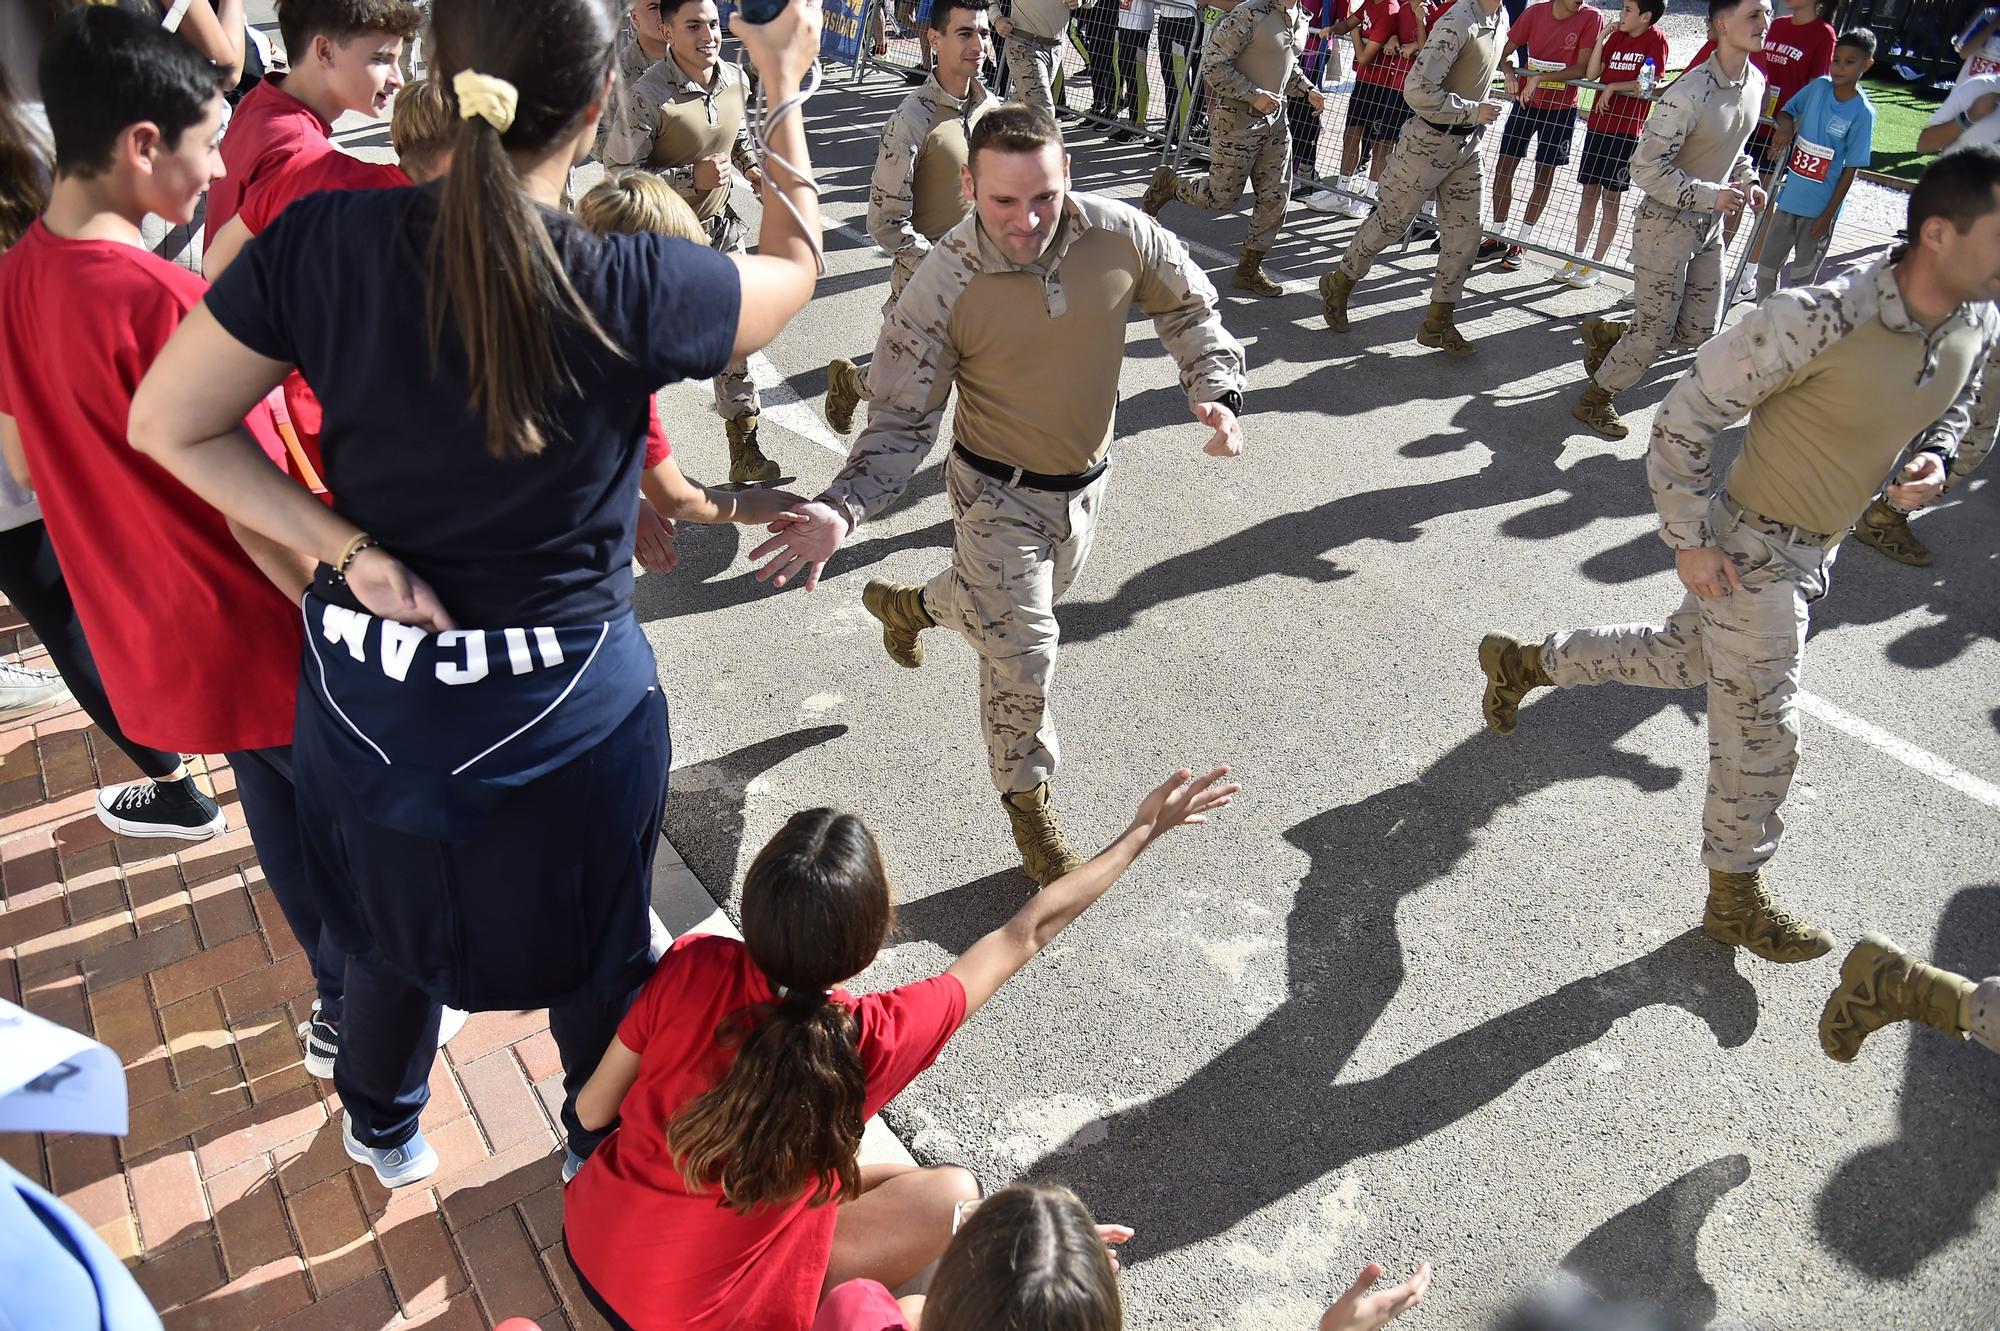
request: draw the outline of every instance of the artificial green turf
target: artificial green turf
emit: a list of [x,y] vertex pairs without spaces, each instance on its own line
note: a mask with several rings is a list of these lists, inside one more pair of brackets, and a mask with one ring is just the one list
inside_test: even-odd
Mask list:
[[1917,139],[1945,96],[1923,84],[1906,84],[1892,77],[1866,77],[1862,85],[1875,113],[1872,161],[1872,170],[1914,182],[1932,156],[1919,154],[1916,148]]

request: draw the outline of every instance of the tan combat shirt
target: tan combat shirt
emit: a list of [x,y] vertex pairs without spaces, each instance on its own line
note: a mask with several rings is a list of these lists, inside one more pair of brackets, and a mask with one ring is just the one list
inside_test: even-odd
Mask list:
[[972,210],[964,194],[960,168],[969,162],[968,140],[971,129],[999,101],[975,79],[965,99],[956,98],[943,89],[933,74],[924,85],[905,99],[885,127],[870,188],[867,227],[870,237],[891,255],[904,254],[920,257],[936,239],[963,220]]
[[1037,39],[1045,46],[1060,41],[1067,32],[1072,16],[1071,6],[1064,0],[1014,0],[1010,14],[1013,34]]
[[1406,78],[1403,96],[1418,116],[1441,126],[1475,124],[1479,105],[1489,97],[1505,44],[1508,21],[1504,7],[1489,15],[1482,12],[1474,0],[1459,0],[1430,30]]
[[1747,60],[1742,77],[1732,83],[1724,74],[1717,57],[1677,77],[1650,113],[1630,163],[1630,177],[1653,201],[1675,210],[1714,211],[1718,190],[1731,185],[1747,185],[1756,178],[1754,165],[1744,152],[1744,145],[1758,123],[1765,87],[1764,75]]
[[[1267,121],[1285,113],[1284,100],[1286,96],[1303,96],[1313,88],[1297,69],[1301,39],[1299,10],[1275,0],[1247,0],[1217,22],[1203,56],[1202,77],[1219,98]],[[1275,110],[1265,113],[1254,112],[1249,103],[1260,93],[1271,95],[1279,104]]]
[[671,52],[653,65],[634,86],[631,130],[606,140],[606,166],[621,167],[642,166],[661,175],[691,207],[700,221],[707,222],[724,211],[731,190],[728,179],[707,192],[695,188],[692,164],[699,158],[726,152],[738,170],[748,171],[758,166],[746,125],[743,76],[734,65],[719,64],[712,87],[684,71]]
[[820,499],[843,509],[854,526],[884,510],[904,488],[933,447],[953,383],[960,390],[954,426],[957,441],[976,454],[1039,473],[1072,475],[1096,464],[1111,443],[1129,310],[1135,304],[1152,318],[1162,343],[1176,362],[1190,403],[1212,402],[1245,386],[1244,348],[1221,326],[1215,290],[1178,238],[1127,203],[1071,192],[1050,247],[1034,265],[1014,265],[983,233],[976,213],[945,234],[928,253],[884,324],[867,380],[872,415],[844,467]]
[[1984,364],[2000,342],[2000,314],[1987,302],[1961,306],[1934,330],[1916,323],[1904,304],[1890,257],[1819,286],[1778,292],[1701,350],[1693,367],[1674,387],[1658,412],[1648,452],[1649,479],[1666,543],[1678,549],[1712,545],[1706,522],[1714,439],[1747,412],[1751,420],[1742,450],[1723,483],[1737,504],[1775,521],[1831,536],[1852,527],[1913,436],[1918,446],[1954,455],[1970,424]]

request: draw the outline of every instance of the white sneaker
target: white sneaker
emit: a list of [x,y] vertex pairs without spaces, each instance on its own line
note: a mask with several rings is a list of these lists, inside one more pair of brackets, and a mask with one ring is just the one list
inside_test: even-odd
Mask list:
[[1433,223],[1437,220],[1436,200],[1427,200],[1422,206],[1420,211],[1422,216]]
[[355,1162],[370,1165],[383,1188],[394,1189],[419,1183],[436,1173],[440,1158],[418,1130],[401,1146],[394,1148],[372,1148],[359,1143],[353,1134],[350,1117],[342,1114],[342,1140],[345,1151]]
[[58,673],[27,669],[16,665],[0,663],[0,719],[9,719],[37,712],[69,699],[70,691]]
[[466,1011],[444,1006],[442,1010],[437,1044],[442,1049],[465,1025],[468,1015]]
[[1577,264],[1569,274],[1562,279],[1576,289],[1586,289],[1595,285],[1600,279],[1600,273],[1588,264]]
[[1312,211],[1324,214],[1337,215],[1344,211],[1345,197],[1331,189],[1323,189],[1301,200],[1300,205]]
[[1565,262],[1555,274],[1555,280],[1569,284],[1574,276],[1576,265],[1574,260]]
[[1731,304],[1754,300],[1757,292],[1756,269],[1746,268],[1731,299]]

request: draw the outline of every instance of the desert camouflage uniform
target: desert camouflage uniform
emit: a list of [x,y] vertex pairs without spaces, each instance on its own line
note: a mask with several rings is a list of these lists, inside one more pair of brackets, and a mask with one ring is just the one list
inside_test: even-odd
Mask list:
[[[1291,175],[1291,137],[1286,97],[1303,97],[1314,88],[1298,70],[1301,14],[1281,0],[1247,0],[1216,24],[1203,56],[1203,78],[1218,100],[1210,117],[1210,171],[1203,177],[1180,177],[1175,196],[1189,206],[1217,212],[1235,206],[1247,178],[1255,194],[1246,248],[1267,253],[1276,240],[1289,206]],[[1242,66],[1246,55],[1260,55],[1284,71],[1274,87],[1260,87]],[[1251,102],[1260,92],[1273,98],[1276,104],[1269,113],[1257,111]],[[1260,49],[1274,43],[1277,50]]]
[[[1337,268],[1357,282],[1367,274],[1377,254],[1404,235],[1426,200],[1436,195],[1441,251],[1432,287],[1432,301],[1457,303],[1476,256],[1481,233],[1482,168],[1480,150],[1485,133],[1476,116],[1498,66],[1508,21],[1504,8],[1489,16],[1481,13],[1473,0],[1461,0],[1431,29],[1407,76],[1403,94],[1415,114],[1404,127],[1380,183],[1377,206],[1353,238]],[[1467,77],[1453,80],[1454,68],[1470,45],[1484,70],[1457,71]],[[1478,95],[1461,95],[1447,89],[1448,80],[1480,88]],[[1468,133],[1454,134],[1438,126],[1471,127]]]
[[2000,1052],[2000,977],[1990,977],[1978,983],[1969,1006],[1967,1028],[1971,1036],[1990,1049]]
[[[607,162],[607,143],[615,133],[620,136],[620,154],[629,155],[633,150],[629,146],[634,125],[647,116],[636,86],[655,62],[641,50],[629,13],[620,29],[615,48],[616,81],[612,103],[601,117],[593,148],[593,155],[601,162]],[[638,155],[643,156],[653,137],[648,132],[643,144],[636,149]]]
[[[747,172],[758,166],[747,125],[743,76],[734,65],[720,64],[712,87],[685,73],[671,52],[634,83],[625,101],[628,123],[603,138],[601,153],[607,167],[640,167],[660,176],[686,201],[707,230],[712,247],[726,254],[745,250],[745,227],[730,203],[731,182],[726,178],[718,188],[702,192],[694,184],[694,160],[726,149],[736,169]],[[727,421],[758,414],[761,405],[746,360],[733,360],[713,381],[716,410]],[[705,109],[706,129],[694,142],[670,142],[662,129],[671,130],[674,118],[662,112],[699,103]]]
[[[1190,403],[1212,402],[1245,386],[1245,352],[1221,325],[1214,288],[1177,238],[1134,209],[1118,201],[1071,193],[1051,247],[1036,265],[1014,265],[982,234],[975,213],[936,242],[891,313],[878,342],[867,383],[874,412],[842,470],[821,497],[857,525],[887,509],[932,449],[953,383],[988,417],[1008,415],[1011,404],[968,386],[982,350],[957,346],[953,328],[958,300],[976,278],[1038,282],[1045,329],[1069,316],[1070,291],[1093,301],[1085,313],[1123,320],[1132,303],[1152,316],[1161,341],[1176,362]],[[934,621],[962,633],[981,658],[981,713],[992,779],[1002,794],[1030,790],[1047,781],[1059,765],[1058,743],[1047,699],[1059,645],[1054,606],[1087,560],[1102,506],[1106,475],[1073,493],[1014,485],[970,467],[954,450],[945,473],[955,521],[953,563],[925,585],[923,600]],[[1101,267],[1070,274],[1065,261],[1085,238],[1101,231],[1127,240],[1123,261],[1137,269],[1131,284],[1107,289]],[[957,443],[986,458],[1002,452],[967,424],[978,415],[962,404],[956,421]],[[1116,391],[1114,382],[1091,388],[1105,410],[1104,441],[1083,440],[1077,454],[1100,454],[1111,438]],[[1025,327],[990,353],[1010,360],[1032,355],[1048,333]],[[1047,385],[1023,381],[1017,387],[1024,397],[1047,392]]]
[[1068,30],[1072,6],[1061,0],[1014,0],[1009,17],[1011,31],[1004,39],[1002,48],[1010,79],[1010,95],[1013,100],[1041,110],[1053,120],[1056,114],[1054,88],[1060,66],[1060,44]]
[[[963,198],[959,168],[968,161],[968,140],[972,127],[999,101],[975,78],[965,99],[956,98],[940,86],[934,73],[923,86],[905,98],[884,129],[870,188],[866,226],[871,238],[893,257],[889,299],[883,310],[885,316],[933,243],[971,212],[971,204]],[[958,206],[947,214],[931,215],[940,200],[955,192]]]
[[[1634,385],[1668,347],[1697,348],[1715,333],[1723,310],[1723,219],[1716,209],[1716,193],[1726,185],[1746,187],[1758,181],[1756,167],[1742,146],[1756,126],[1763,95],[1763,74],[1747,60],[1740,80],[1727,81],[1715,57],[1675,79],[1649,116],[1630,164],[1631,182],[1645,193],[1635,213],[1630,254],[1634,275],[1634,312],[1631,324],[1592,376],[1597,386],[1614,393]],[[1733,160],[1726,182],[1702,180],[1681,168],[1676,159],[1711,102],[1737,102],[1744,110],[1727,132],[1735,138]]]
[[[1949,404],[1933,422],[1907,421],[1890,436],[1827,443],[1860,449],[1864,470],[1878,450],[1881,476],[1890,471],[1912,433],[1919,447],[1954,454],[1970,423],[1982,365],[2000,338],[2000,318],[1990,304],[1964,305],[1928,335],[1904,307],[1889,258],[1821,286],[1777,293],[1706,347],[1660,408],[1651,438],[1647,469],[1666,544],[1678,550],[1713,546],[1729,553],[1743,587],[1715,599],[1690,594],[1663,626],[1619,625],[1555,633],[1542,646],[1542,664],[1559,687],[1613,680],[1649,688],[1707,687],[1710,761],[1703,819],[1704,862],[1712,869],[1741,874],[1757,869],[1774,855],[1784,827],[1779,810],[1789,790],[1800,752],[1796,704],[1810,605],[1825,593],[1838,541],[1872,497],[1872,479],[1856,487],[1846,527],[1816,534],[1741,508],[1725,491],[1744,464],[1740,455],[1722,489],[1712,487],[1711,460],[1717,436],[1748,413],[1771,413],[1788,393],[1876,393],[1914,413],[1951,390]],[[1921,367],[1914,383],[1820,385],[1812,362],[1869,321],[1878,319],[1893,334],[1917,340]],[[1940,380],[1939,346],[1960,332],[1976,340],[1976,354],[1961,357],[1956,384]]]

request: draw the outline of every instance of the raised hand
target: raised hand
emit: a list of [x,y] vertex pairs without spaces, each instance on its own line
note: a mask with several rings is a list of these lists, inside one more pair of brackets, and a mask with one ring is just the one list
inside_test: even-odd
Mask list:
[[1427,1291],[1431,1277],[1431,1267],[1423,1262],[1408,1282],[1374,1294],[1368,1291],[1383,1277],[1384,1269],[1380,1263],[1370,1262],[1361,1272],[1354,1284],[1325,1312],[1319,1325],[1319,1331],[1376,1331],[1404,1312],[1418,1305]]
[[1133,821],[1133,827],[1145,830],[1147,845],[1167,832],[1181,826],[1205,823],[1210,812],[1228,806],[1241,788],[1240,783],[1216,784],[1230,773],[1226,764],[1199,778],[1193,778],[1191,769],[1180,769],[1151,791],[1142,801]]
[[814,500],[783,512],[768,527],[775,535],[750,553],[752,562],[771,556],[756,572],[757,581],[768,581],[781,588],[803,572],[807,591],[816,588],[822,567],[843,542],[849,530],[847,517],[831,506]]

